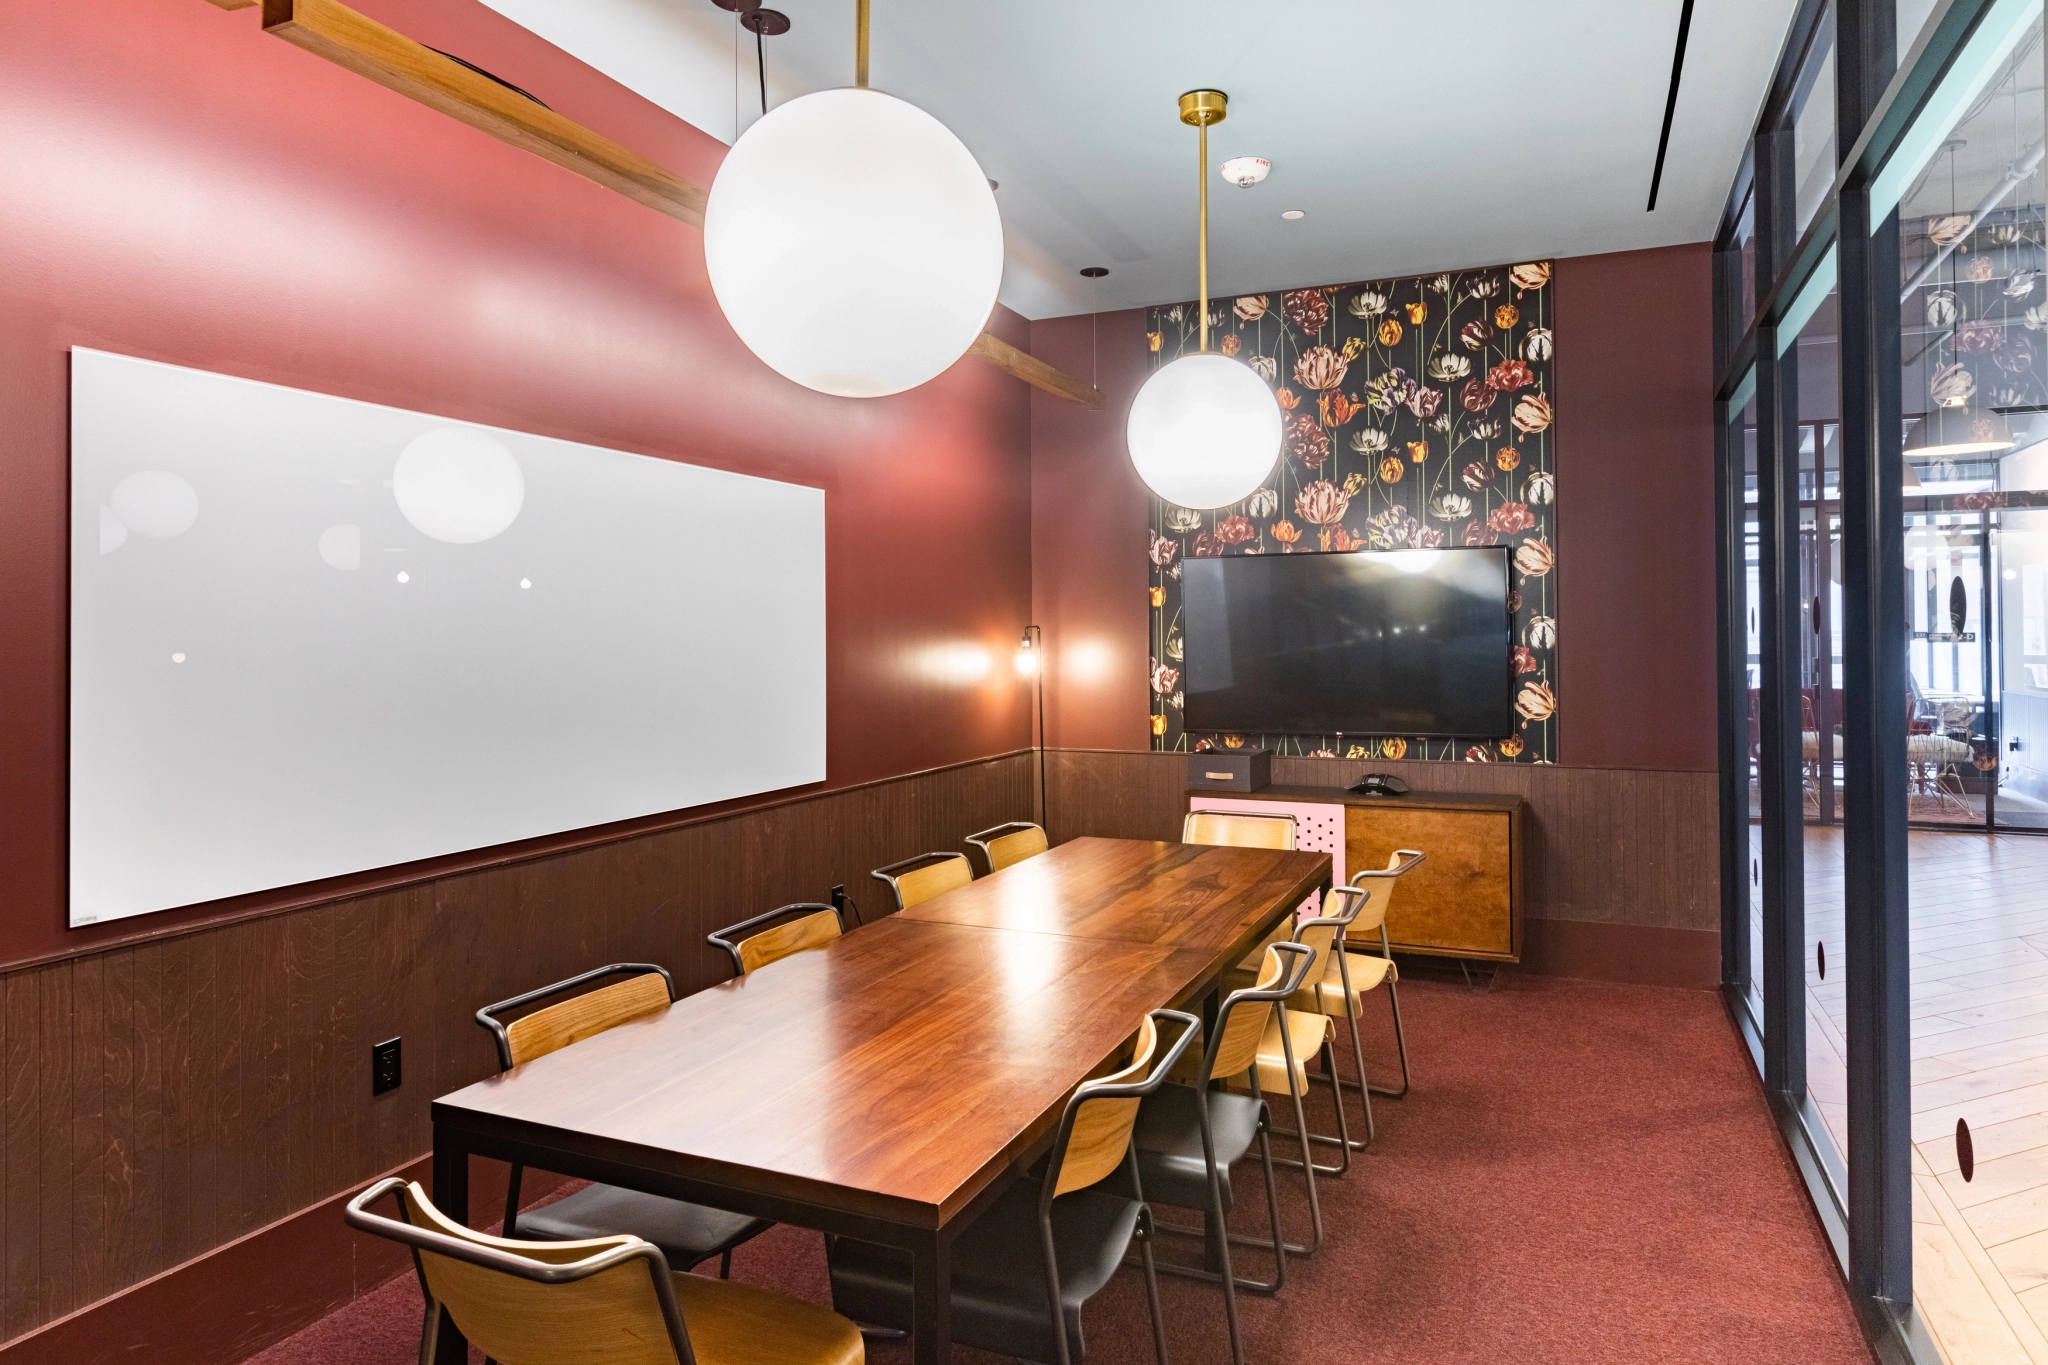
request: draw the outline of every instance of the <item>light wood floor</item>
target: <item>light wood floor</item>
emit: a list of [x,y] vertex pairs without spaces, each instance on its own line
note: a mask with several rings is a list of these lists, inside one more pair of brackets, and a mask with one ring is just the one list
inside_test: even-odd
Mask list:
[[[1910,910],[1916,1304],[1951,1365],[2048,1365],[2048,836],[1910,833]],[[1842,1151],[1846,1153],[1841,842],[1837,829],[1808,828],[1806,847],[1808,937],[1826,949],[1827,975],[1821,979],[1814,948],[1807,958],[1809,1090]],[[1977,1156],[1973,1180],[1961,1180],[1954,1138],[1957,1118],[1967,1119]]]

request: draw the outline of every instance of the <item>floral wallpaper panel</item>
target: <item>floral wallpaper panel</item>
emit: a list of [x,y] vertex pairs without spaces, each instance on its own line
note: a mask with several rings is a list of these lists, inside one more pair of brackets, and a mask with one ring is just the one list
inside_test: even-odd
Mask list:
[[[1279,753],[1364,758],[1545,762],[1553,760],[1557,704],[1554,512],[1558,494],[1550,447],[1555,423],[1551,265],[1540,262],[1212,300],[1211,346],[1246,361],[1274,387],[1284,418],[1284,451],[1266,485],[1239,504],[1205,513],[1154,500],[1149,538],[1152,744],[1162,750],[1265,747]],[[1182,726],[1180,565],[1186,557],[1476,546],[1513,547],[1512,645],[1515,733],[1503,739],[1448,740],[1398,736],[1317,735],[1189,733]],[[1154,368],[1199,348],[1199,308],[1191,303],[1151,309],[1148,326]]]

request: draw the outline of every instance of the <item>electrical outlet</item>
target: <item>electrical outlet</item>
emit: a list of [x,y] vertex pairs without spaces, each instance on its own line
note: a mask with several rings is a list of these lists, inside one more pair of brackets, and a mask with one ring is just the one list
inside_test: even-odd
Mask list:
[[836,912],[840,913],[843,917],[846,907],[846,892],[843,884],[835,884],[830,890],[830,902]]
[[402,1084],[402,1038],[394,1037],[388,1040],[374,1044],[372,1050],[372,1096],[381,1095],[397,1088]]

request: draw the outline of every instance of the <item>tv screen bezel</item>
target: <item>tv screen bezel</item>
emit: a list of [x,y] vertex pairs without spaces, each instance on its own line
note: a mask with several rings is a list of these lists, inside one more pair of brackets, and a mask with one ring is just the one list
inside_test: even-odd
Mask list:
[[[1429,550],[1310,551],[1287,559],[1361,555],[1378,556],[1401,554],[1484,554],[1498,557],[1502,576],[1501,604],[1504,647],[1500,661],[1503,684],[1503,729],[1499,734],[1412,729],[1333,728],[1325,730],[1300,730],[1277,724],[1222,725],[1190,721],[1186,701],[1182,707],[1184,731],[1195,733],[1207,732],[1263,735],[1321,734],[1451,740],[1502,740],[1516,733],[1513,612],[1511,606],[1513,563],[1511,545],[1445,547]],[[1259,557],[1239,555],[1186,560],[1187,565],[1216,562],[1221,570],[1233,560]]]

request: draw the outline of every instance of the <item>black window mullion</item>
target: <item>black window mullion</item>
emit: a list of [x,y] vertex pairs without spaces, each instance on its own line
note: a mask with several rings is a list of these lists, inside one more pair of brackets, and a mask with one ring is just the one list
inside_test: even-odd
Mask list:
[[1749,903],[1749,788],[1746,608],[1746,567],[1744,544],[1746,449],[1742,433],[1730,425],[1741,414],[1719,401],[1714,406],[1716,422],[1715,496],[1718,713],[1717,742],[1719,781],[1721,930],[1722,983],[1746,998],[1755,964],[1750,962]]
[[[1897,211],[1871,233],[1867,183],[1852,177],[1841,197],[1839,238],[1842,415],[1840,491],[1842,524],[1845,791],[1853,794],[1843,818],[1846,1006],[1848,1279],[1861,1297],[1909,1303],[1912,1295],[1912,1170],[1909,1023],[1905,618],[1903,563],[1901,371]],[[1895,0],[1837,0],[1837,144],[1845,156],[1880,103],[1896,68]]]

